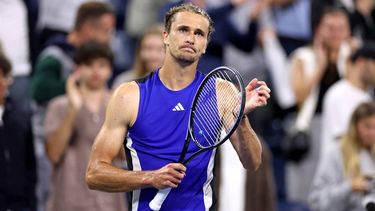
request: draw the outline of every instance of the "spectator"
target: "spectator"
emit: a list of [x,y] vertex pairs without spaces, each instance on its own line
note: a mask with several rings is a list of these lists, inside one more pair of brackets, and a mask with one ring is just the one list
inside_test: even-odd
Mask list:
[[36,168],[31,121],[31,114],[30,109],[21,108],[26,104],[21,104],[14,101],[11,96],[8,96],[8,89],[12,82],[11,69],[10,61],[0,52],[0,156],[0,163],[1,167],[0,174],[0,210],[23,210],[36,211],[36,197],[35,193],[36,177]]
[[[38,26],[41,47],[43,47],[47,44],[48,40],[56,35],[65,35],[69,33],[74,27],[75,16],[80,6],[86,2],[93,1],[91,0],[68,0],[64,1],[54,0],[39,0],[39,13],[37,22]],[[108,2],[107,0],[103,0],[101,1]]]
[[336,211],[366,211],[365,207],[362,203],[363,198],[363,194],[370,190],[370,184],[366,177],[375,172],[375,156],[374,151],[375,129],[375,104],[373,100],[372,102],[363,103],[357,107],[351,117],[349,126],[340,142],[333,147],[329,149],[329,154],[323,158],[313,184],[309,199],[312,210],[327,211],[335,210]]
[[372,93],[369,92],[375,87],[375,43],[367,43],[365,45],[352,54],[346,73],[345,77],[333,85],[328,91],[323,101],[322,124],[322,141],[321,148],[322,156],[324,155],[324,151],[328,149],[335,141],[339,139],[346,129],[349,123],[350,117],[355,108],[361,103],[372,99]]
[[105,3],[97,2],[88,2],[79,7],[75,22],[74,29],[66,36],[58,36],[51,40],[50,39],[49,47],[45,48],[38,59],[35,72],[32,79],[32,94],[34,99],[40,104],[47,102],[52,98],[58,95],[64,94],[65,79],[72,70],[73,64],[71,56],[75,49],[88,41],[95,40],[100,42],[109,43],[111,40],[111,36],[113,31],[115,18],[111,7]]
[[99,192],[89,190],[85,183],[85,173],[92,144],[100,128],[104,121],[106,105],[109,99],[110,94],[105,85],[110,78],[113,59],[113,55],[108,46],[94,42],[89,42],[77,49],[74,59],[76,64],[76,69],[74,73],[69,76],[66,85],[67,94],[56,98],[52,100],[48,107],[45,123],[46,144],[47,154],[54,166],[53,173],[53,186],[48,205],[48,210],[55,211],[108,210],[124,210],[124,195]]
[[155,25],[143,34],[139,40],[139,43],[136,52],[134,64],[132,70],[129,70],[119,75],[115,80],[113,87],[115,88],[124,82],[129,82],[133,80],[141,78],[147,75],[151,72],[154,71],[161,66],[165,56],[165,51],[163,39],[163,30],[162,26]]
[[44,210],[49,191],[51,166],[45,154],[43,124],[46,106],[49,100],[56,96],[64,94],[65,90],[65,82],[67,77],[74,67],[74,63],[72,59],[72,55],[76,48],[91,40],[95,40],[106,43],[110,42],[115,20],[112,9],[109,5],[99,2],[88,2],[81,5],[78,10],[75,21],[74,28],[67,36],[59,35],[50,40],[49,46],[45,48],[39,56],[36,65],[34,73],[32,77],[31,88],[32,97],[37,102],[36,113],[33,118],[33,123],[36,147],[35,149],[37,157],[38,167],[38,183],[37,187],[38,203],[39,209]]
[[302,202],[307,202],[307,197],[320,154],[321,120],[322,101],[326,92],[331,85],[340,79],[345,72],[345,63],[349,54],[350,49],[346,43],[349,39],[350,32],[348,16],[342,10],[329,8],[323,14],[317,27],[312,46],[304,47],[297,49],[292,57],[292,85],[293,91],[296,97],[296,101],[299,108],[299,115],[304,115],[304,125],[299,125],[299,127],[309,129],[311,137],[310,150],[305,159],[296,164],[291,163],[287,165],[286,175],[287,180],[288,196],[291,200]]

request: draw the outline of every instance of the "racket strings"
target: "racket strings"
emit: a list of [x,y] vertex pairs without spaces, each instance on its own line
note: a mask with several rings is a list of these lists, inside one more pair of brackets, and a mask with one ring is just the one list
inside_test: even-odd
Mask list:
[[234,125],[239,114],[239,107],[240,99],[238,98],[239,94],[238,90],[234,85],[232,78],[225,72],[219,72],[215,74],[208,80],[198,96],[194,113],[193,123],[197,130],[194,133],[199,145],[204,148],[219,144],[222,138],[222,133],[228,133]]
[[[216,144],[220,137],[218,137],[218,131],[217,133],[218,128],[214,128],[215,125],[220,125],[220,120],[217,109],[216,96],[217,95],[213,95],[211,90],[203,89],[197,104],[194,119],[195,125],[198,127],[200,135],[204,135],[205,139],[208,143],[208,145],[212,145]],[[210,87],[215,87],[215,84],[210,84],[209,88]],[[212,81],[207,83],[213,83]]]

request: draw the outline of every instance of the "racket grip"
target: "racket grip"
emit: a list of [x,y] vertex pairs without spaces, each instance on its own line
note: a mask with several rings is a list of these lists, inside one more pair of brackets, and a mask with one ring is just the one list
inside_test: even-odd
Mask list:
[[171,190],[171,188],[166,188],[164,189],[160,189],[153,199],[150,201],[149,206],[153,211],[159,211],[164,201],[168,195]]

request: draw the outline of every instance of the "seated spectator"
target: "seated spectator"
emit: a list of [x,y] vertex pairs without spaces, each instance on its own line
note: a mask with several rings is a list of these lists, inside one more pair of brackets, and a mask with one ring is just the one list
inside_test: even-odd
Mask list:
[[0,156],[0,163],[1,167],[0,174],[0,210],[21,210],[36,211],[36,197],[35,193],[36,177],[36,167],[32,129],[31,124],[31,114],[30,109],[21,108],[26,104],[17,103],[8,95],[9,87],[12,82],[11,69],[11,65],[8,59],[0,51]]
[[310,191],[309,201],[312,210],[327,211],[362,211],[366,210],[363,201],[363,194],[370,190],[370,185],[369,181],[366,177],[374,174],[375,170],[375,141],[375,101],[363,103],[357,107],[351,117],[349,126],[339,144],[329,149],[329,154],[324,156],[314,180],[311,193]]
[[110,93],[106,86],[107,82],[111,76],[113,55],[110,49],[107,45],[94,42],[89,42],[80,47],[76,52],[74,58],[76,65],[76,69],[74,73],[69,76],[66,85],[67,94],[56,98],[51,101],[48,107],[45,123],[46,147],[48,157],[53,164],[53,181],[52,192],[48,204],[48,210],[55,211],[77,211],[88,210],[93,211],[97,210],[116,211],[125,209],[125,195],[119,193],[115,194],[89,190],[85,182],[85,174],[91,148],[92,144],[104,121],[106,105],[109,99]]
[[114,88],[118,87],[121,83],[130,81],[144,77],[161,66],[165,56],[165,51],[163,39],[163,27],[156,25],[152,27],[141,36],[136,52],[134,64],[132,69],[125,72],[117,76],[114,82],[113,87]]

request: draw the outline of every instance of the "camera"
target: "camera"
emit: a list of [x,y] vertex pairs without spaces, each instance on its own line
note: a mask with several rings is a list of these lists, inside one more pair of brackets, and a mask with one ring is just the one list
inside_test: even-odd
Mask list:
[[365,208],[368,211],[375,211],[375,179],[371,178],[369,181],[370,185],[369,191],[368,192],[364,194],[364,196],[362,200],[362,204]]

